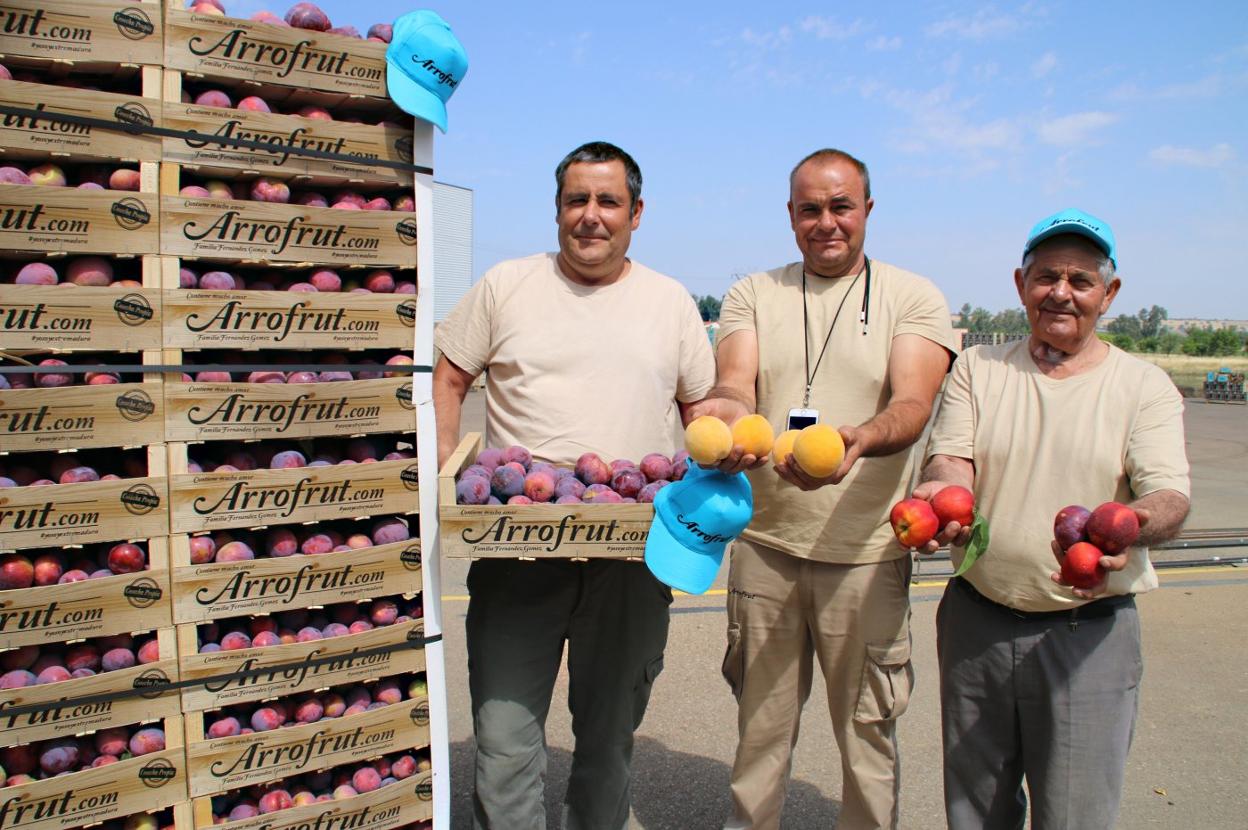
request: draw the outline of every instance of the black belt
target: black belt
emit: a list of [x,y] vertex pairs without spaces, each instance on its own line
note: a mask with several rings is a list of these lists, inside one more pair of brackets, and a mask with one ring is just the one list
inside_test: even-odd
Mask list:
[[980,593],[969,581],[962,577],[954,577],[952,581],[966,596],[979,603],[1024,620],[1044,620],[1065,619],[1069,620],[1102,618],[1112,616],[1121,608],[1134,606],[1134,594],[1108,596],[1066,609],[1046,611],[1022,611],[994,601]]

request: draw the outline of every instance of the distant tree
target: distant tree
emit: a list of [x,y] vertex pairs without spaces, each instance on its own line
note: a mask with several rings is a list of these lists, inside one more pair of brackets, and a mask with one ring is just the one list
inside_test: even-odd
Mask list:
[[1159,338],[1155,336],[1143,337],[1136,341],[1135,348],[1136,352],[1149,353],[1157,353],[1159,345]]
[[1129,335],[1117,333],[1119,334],[1111,334],[1109,340],[1112,344],[1125,351],[1135,351],[1135,343],[1133,338]]
[[956,328],[966,329],[972,312],[972,308],[970,303],[964,303],[959,310],[959,322]]
[[1161,334],[1157,337],[1157,347],[1156,351],[1166,354],[1174,354],[1181,351],[1184,341],[1184,337],[1176,332],[1168,331]]
[[1123,335],[1134,339],[1144,336],[1140,319],[1138,317],[1126,314],[1120,314],[1106,326],[1108,333],[1116,335]]
[[966,319],[967,323],[965,327],[971,332],[978,333],[988,332],[992,331],[992,321],[993,317],[992,313],[981,307],[976,307],[971,311]]
[[1229,356],[1239,354],[1243,349],[1243,340],[1241,334],[1237,329],[1225,328],[1212,332],[1209,341],[1210,354],[1217,356]]
[[717,298],[711,295],[707,295],[697,299],[697,304],[701,317],[704,322],[718,321],[721,308],[721,301]]
[[1001,332],[1008,334],[1026,334],[1030,332],[1030,327],[1025,312],[1019,309],[1010,309],[999,312],[993,316],[990,325],[990,331]]
[[1140,325],[1141,334],[1145,337],[1155,337],[1161,333],[1164,321],[1168,319],[1168,311],[1163,307],[1154,305],[1149,309],[1140,309],[1137,315]]

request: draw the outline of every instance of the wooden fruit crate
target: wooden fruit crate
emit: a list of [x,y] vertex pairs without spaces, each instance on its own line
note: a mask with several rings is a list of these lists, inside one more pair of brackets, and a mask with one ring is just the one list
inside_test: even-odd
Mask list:
[[215,828],[222,830],[308,830],[312,828],[367,828],[371,830],[390,830],[433,819],[433,773],[427,770],[372,792],[347,799],[292,808],[237,821],[214,824],[209,798],[198,798],[192,803],[175,807],[175,826],[204,830]]
[[[167,93],[163,109],[165,127],[186,134],[179,137],[165,136],[163,143],[163,160],[180,163],[201,175],[227,174],[274,175],[291,180],[292,185],[317,184],[335,186],[350,184],[384,184],[413,189],[413,170],[387,164],[431,166],[431,159],[414,160],[411,129],[304,118],[292,115],[217,108],[177,102],[179,97]],[[263,148],[232,145],[222,140],[233,138],[262,143]],[[333,154],[333,158],[299,154],[299,148]],[[173,72],[166,83],[178,80]]]
[[[160,198],[161,222],[160,247],[162,254],[196,258],[229,259],[256,262],[285,262],[347,266],[416,268],[417,224],[415,213],[399,211],[350,211],[287,204],[165,195]],[[165,163],[162,168],[167,170],[173,165]]]
[[164,406],[161,376],[150,372],[145,382],[102,385],[80,385],[48,389],[16,389],[0,391],[0,423],[5,429],[4,451],[31,451],[130,446],[164,441]]
[[[54,84],[8,81],[0,85],[0,105],[16,109],[38,110],[45,115],[7,115],[0,124],[0,151],[4,158],[44,158],[51,154],[59,160],[85,161],[112,160],[131,162],[159,162],[161,158],[161,138],[157,134],[132,131],[128,127],[159,127],[163,126],[162,105],[159,99],[58,86]],[[55,119],[57,113],[109,122],[116,126],[109,128],[95,124],[80,124]]]
[[310,556],[299,554],[287,557],[264,557],[246,561],[191,564],[187,535],[172,536],[174,615],[175,623],[195,623],[250,614],[263,614],[389,595],[419,593],[422,587],[419,539],[414,539],[356,550]]
[[186,473],[186,444],[170,444],[173,475],[170,482],[170,525],[172,533],[192,533],[235,527],[258,527],[387,514],[411,513],[418,510],[417,460],[409,459],[362,464],[220,473]]
[[182,689],[182,708],[184,712],[200,711],[343,684],[358,683],[398,674],[425,671],[423,618],[353,634],[302,643],[199,654],[196,626],[178,626],[180,674],[182,681],[199,681]]
[[[87,350],[129,352],[160,348],[163,334],[161,312],[162,294],[157,288],[11,285],[0,283],[0,337],[6,349],[52,349],[58,351]],[[144,257],[144,270],[159,272],[158,266],[148,267],[148,261],[157,257]]]
[[165,447],[161,444],[148,447],[148,471],[159,475],[96,482],[10,488],[0,492],[0,551],[157,537],[168,534],[169,521]]
[[161,66],[163,49],[162,10],[159,3],[140,0],[124,3],[113,0],[39,0],[33,3],[19,3],[12,0],[3,0],[0,4],[0,14],[7,22],[0,34],[0,55],[7,63],[27,59],[38,62],[71,62],[79,66],[98,64],[108,67],[120,64],[144,64],[156,67]]
[[[412,348],[417,303],[412,295],[384,294],[325,294],[260,291],[167,290],[162,301],[165,348],[322,349]],[[173,279],[177,277],[177,258],[166,257],[172,263]]]
[[345,36],[269,24],[236,18],[202,15],[184,9],[178,0],[172,0],[165,10],[165,68],[186,73],[249,81],[330,93],[339,98],[368,96],[387,98],[385,45]]
[[23,830],[61,830],[79,827],[134,814],[159,810],[187,800],[187,773],[182,718],[178,716],[164,719],[167,749],[95,768],[2,789],[4,804],[10,808],[11,826]]
[[165,433],[170,441],[246,440],[411,432],[416,429],[411,377],[370,380],[326,382],[306,384],[169,382],[165,384]]
[[0,185],[0,249],[15,251],[56,252],[79,254],[157,254],[160,247],[159,199],[155,192],[154,175],[148,177],[147,170],[157,166],[144,161],[140,166],[140,173],[153,180],[151,190],[135,192],[8,184]]
[[[157,632],[161,657],[159,661],[82,678],[18,689],[0,690],[0,745],[10,746],[140,723],[154,719],[180,716],[180,695],[177,688],[165,688],[179,679],[174,628],[163,628]],[[44,707],[37,711],[13,713],[15,709],[30,706]],[[111,699],[101,699],[112,695],[124,695]]]
[[[147,539],[148,570],[69,583],[0,592],[0,636],[5,647],[40,645],[77,639],[169,627],[173,624],[168,541],[165,536]],[[64,487],[85,485],[59,485]]]
[[439,516],[441,555],[456,558],[504,558],[639,559],[644,557],[645,543],[655,513],[650,504],[516,505],[460,505],[456,503],[456,477],[471,464],[483,447],[481,433],[470,433],[465,436],[439,473]]
[[203,712],[188,713],[185,717],[187,732],[186,740],[190,796],[195,799],[331,767],[360,762],[395,752],[427,746],[429,741],[429,706],[427,697],[407,700],[357,714],[246,735],[216,739],[205,736]]

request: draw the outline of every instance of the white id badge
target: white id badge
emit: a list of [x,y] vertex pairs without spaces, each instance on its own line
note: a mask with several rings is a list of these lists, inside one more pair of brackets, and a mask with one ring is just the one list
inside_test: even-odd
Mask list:
[[818,409],[794,408],[789,411],[787,421],[786,430],[801,430],[808,426],[818,423],[819,417]]

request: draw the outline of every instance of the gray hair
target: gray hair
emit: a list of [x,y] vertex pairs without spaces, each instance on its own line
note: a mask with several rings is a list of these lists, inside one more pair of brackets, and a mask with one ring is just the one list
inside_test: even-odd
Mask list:
[[870,179],[868,169],[865,163],[848,153],[838,149],[830,148],[823,148],[810,153],[795,165],[790,174],[790,191],[792,191],[793,184],[798,170],[810,161],[843,161],[853,166],[859,174],[862,180],[864,188],[864,200],[870,200],[871,194]]
[[[1106,287],[1117,277],[1115,264],[1111,258],[1102,254],[1098,257],[1097,271]],[[1034,263],[1035,253],[1034,249],[1024,255],[1021,266],[1021,270],[1025,278],[1030,266]]]
[[560,206],[565,175],[569,166],[575,163],[601,163],[619,160],[625,168],[626,181],[630,198],[630,214],[635,212],[642,190],[642,176],[639,166],[629,154],[620,148],[607,142],[596,141],[586,143],[568,153],[558,165],[555,174],[557,184],[556,205]]

